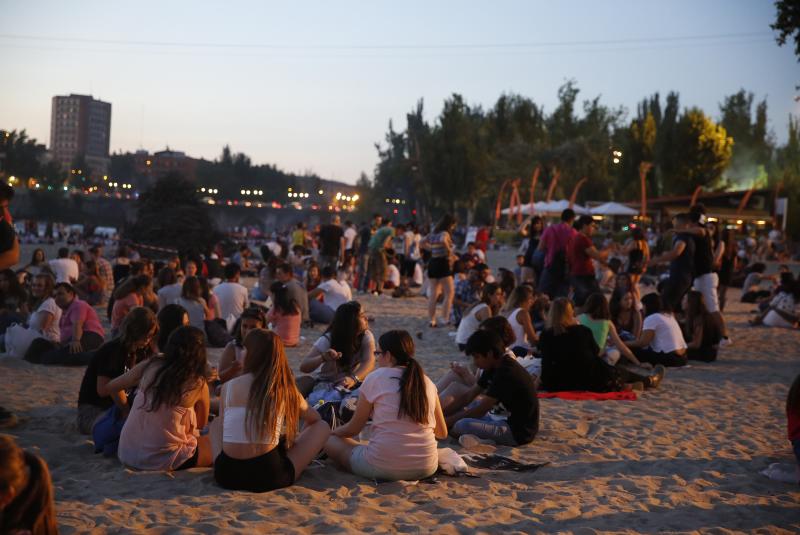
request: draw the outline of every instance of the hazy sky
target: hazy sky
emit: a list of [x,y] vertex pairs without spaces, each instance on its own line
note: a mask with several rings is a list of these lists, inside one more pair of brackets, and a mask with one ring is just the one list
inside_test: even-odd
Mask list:
[[721,99],[743,87],[768,100],[770,127],[779,141],[785,141],[788,114],[800,115],[800,103],[794,101],[800,70],[791,46],[777,47],[769,27],[774,18],[773,2],[762,0],[474,2],[470,1],[336,2],[267,2],[143,1],[132,2],[0,0],[0,128],[23,129],[49,145],[51,96],[72,93],[90,94],[112,103],[111,151],[171,148],[211,159],[218,156],[224,143],[251,156],[255,163],[274,163],[286,171],[312,170],[324,177],[354,183],[362,170],[371,176],[377,159],[374,143],[382,140],[390,118],[402,130],[407,112],[423,97],[430,120],[437,115],[445,98],[456,91],[470,102],[489,108],[503,92],[521,93],[553,111],[557,89],[566,79],[577,79],[582,99],[602,95],[603,103],[635,110],[636,103],[653,92],[679,91],[682,106],[696,105],[718,118]]

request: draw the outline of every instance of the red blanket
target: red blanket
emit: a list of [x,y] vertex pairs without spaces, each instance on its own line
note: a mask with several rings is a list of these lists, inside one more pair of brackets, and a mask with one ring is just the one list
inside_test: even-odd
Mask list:
[[603,393],[584,391],[564,391],[560,392],[538,392],[538,398],[556,398],[572,400],[637,400],[637,395],[635,391],[612,392],[607,392]]

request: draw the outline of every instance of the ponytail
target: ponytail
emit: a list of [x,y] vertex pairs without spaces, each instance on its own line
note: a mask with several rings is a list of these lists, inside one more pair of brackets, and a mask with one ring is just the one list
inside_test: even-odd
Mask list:
[[398,365],[406,366],[399,381],[400,399],[398,419],[404,415],[418,424],[428,424],[429,403],[424,372],[421,366],[414,358],[415,349],[413,339],[407,331],[401,330],[393,330],[385,333],[379,338],[379,347],[383,350],[391,353]]

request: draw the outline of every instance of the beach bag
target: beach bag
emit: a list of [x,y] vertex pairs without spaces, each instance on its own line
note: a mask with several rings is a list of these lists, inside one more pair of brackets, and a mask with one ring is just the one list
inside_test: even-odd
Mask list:
[[450,448],[440,448],[437,450],[438,456],[438,463],[439,469],[451,476],[455,476],[462,473],[467,473],[469,470],[468,466],[459,454]]
[[109,457],[116,456],[120,437],[124,422],[122,415],[118,407],[114,405],[107,410],[95,423],[92,432],[95,448],[95,453],[102,452],[104,456]]
[[320,382],[315,387],[307,399],[308,404],[315,407],[319,402],[340,402],[343,397],[342,391],[336,388],[332,382]]
[[24,327],[23,325],[14,323],[6,330],[5,339],[6,353],[15,358],[23,358],[34,340],[38,338],[42,338],[42,334],[38,330]]
[[340,402],[329,402],[321,401],[313,407],[319,413],[321,418],[329,425],[331,429],[334,429],[341,424],[338,413],[340,405]]

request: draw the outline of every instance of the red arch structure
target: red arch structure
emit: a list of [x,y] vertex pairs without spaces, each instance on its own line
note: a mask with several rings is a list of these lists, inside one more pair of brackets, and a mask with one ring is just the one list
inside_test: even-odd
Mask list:
[[534,171],[532,176],[531,187],[529,195],[529,215],[533,216],[535,212],[534,201],[534,194],[537,183],[541,170],[541,166],[537,165]]
[[587,177],[584,177],[576,183],[574,187],[571,195],[569,201],[569,207],[571,210],[574,206],[578,193],[580,189],[587,181]]

